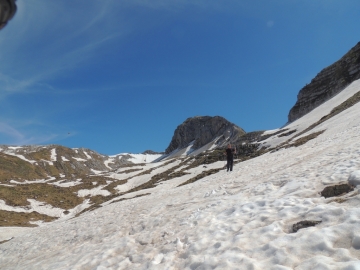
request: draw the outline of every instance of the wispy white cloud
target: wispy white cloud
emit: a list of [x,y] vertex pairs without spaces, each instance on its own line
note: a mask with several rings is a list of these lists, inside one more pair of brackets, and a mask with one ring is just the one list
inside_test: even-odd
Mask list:
[[29,89],[43,89],[48,90],[48,88],[39,87],[39,85],[50,85],[46,82],[57,76],[84,65],[88,59],[96,56],[105,44],[126,38],[127,34],[132,32],[139,28],[146,26],[137,21],[130,15],[132,10],[140,8],[175,10],[185,7],[192,6],[200,8],[210,8],[217,10],[226,7],[231,3],[237,3],[233,0],[225,0],[219,5],[219,1],[211,0],[126,0],[122,1],[112,0],[99,1],[95,0],[82,1],[78,2],[60,1],[36,0],[29,1],[25,0],[18,0],[18,12],[4,32],[0,33],[0,44],[2,48],[0,52],[0,59],[2,63],[0,70],[0,95],[25,91]]
[[0,44],[2,48],[0,52],[0,59],[2,63],[0,70],[0,94],[23,91],[30,88],[35,88],[39,89],[38,84],[46,84],[46,81],[57,75],[68,71],[79,66],[83,62],[94,55],[96,51],[100,49],[102,45],[121,36],[120,27],[114,29],[116,14],[109,6],[112,1],[89,1],[84,5],[62,1],[56,1],[34,0],[30,3],[23,0],[18,0],[18,13],[11,23],[0,36]]
[[19,131],[6,123],[0,122],[0,134],[7,137],[10,141],[17,142],[21,141],[23,140],[25,136]]
[[41,132],[34,131],[33,126],[34,125],[40,124],[35,122],[27,120],[23,123],[19,123],[16,125],[10,123],[6,121],[0,121],[0,137],[2,144],[15,145],[43,144],[55,139],[60,140],[66,137],[74,136],[77,132],[73,132],[69,135],[68,132],[63,132],[55,133],[51,131],[45,133],[43,128]]

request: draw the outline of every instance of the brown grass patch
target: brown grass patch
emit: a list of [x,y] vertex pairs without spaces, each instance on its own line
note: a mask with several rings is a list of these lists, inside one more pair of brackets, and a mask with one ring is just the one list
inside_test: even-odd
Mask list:
[[0,227],[10,227],[14,226],[23,227],[35,227],[38,225],[31,224],[28,222],[33,221],[39,221],[50,222],[56,220],[57,218],[46,216],[48,215],[39,214],[38,212],[24,213],[12,212],[1,210],[0,211]]
[[296,132],[298,130],[294,129],[296,130],[293,130],[283,133],[277,136],[279,137],[283,137],[288,136]]
[[43,169],[17,157],[1,153],[0,152],[0,183],[6,183],[10,180],[14,180],[21,181],[22,179],[26,179],[30,180],[47,178],[47,174]]
[[21,206],[27,206],[31,204],[26,199],[32,199],[52,205],[54,207],[65,209],[71,209],[83,202],[83,199],[78,197],[77,195],[72,192],[71,188],[62,188],[57,186],[46,184],[29,184],[25,185],[19,185],[14,187],[0,186],[0,199],[4,200],[6,204],[14,207]]
[[296,147],[300,146],[317,137],[323,133],[325,132],[325,130],[321,130],[323,131],[316,132],[303,137],[298,139],[291,144],[290,143],[289,147],[294,147],[292,146]]
[[27,154],[26,155],[29,160],[37,160],[35,161],[45,160],[49,161],[51,160],[51,156],[50,149],[44,148],[42,149],[38,149],[34,152],[31,152]]

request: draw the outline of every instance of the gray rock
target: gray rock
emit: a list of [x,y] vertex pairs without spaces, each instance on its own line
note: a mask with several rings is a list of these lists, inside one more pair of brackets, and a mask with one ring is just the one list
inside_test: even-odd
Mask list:
[[360,248],[360,235],[357,234],[353,236],[352,243],[352,247],[355,249],[359,250]]
[[208,116],[196,116],[198,117],[189,118],[176,128],[172,139],[165,153],[168,154],[177,149],[181,149],[188,146],[189,144],[193,142],[192,150],[196,150],[218,138],[216,144],[223,147],[226,143],[233,142],[238,138],[246,133],[243,129],[228,121],[224,118],[219,116],[212,117]]
[[152,155],[159,154],[165,154],[162,152],[156,152],[152,150],[147,150],[142,153],[143,154],[148,154]]
[[354,187],[348,184],[342,184],[338,185],[330,186],[326,187],[322,192],[321,190],[321,195],[326,198],[333,197],[348,193],[354,190]]
[[310,83],[301,89],[297,97],[297,102],[291,109],[288,116],[288,122],[292,122],[306,114],[315,108],[331,98],[340,92],[352,82],[360,78],[360,42],[354,47],[339,60],[338,61],[322,70]]
[[315,221],[303,220],[305,221],[301,221],[297,223],[292,226],[293,228],[293,232],[295,233],[299,230],[301,229],[310,227],[315,226],[320,223],[322,222],[320,221]]

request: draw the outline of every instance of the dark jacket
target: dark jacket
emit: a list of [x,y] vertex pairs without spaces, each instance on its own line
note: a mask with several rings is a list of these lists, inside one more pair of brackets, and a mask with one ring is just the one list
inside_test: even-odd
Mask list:
[[232,160],[233,159],[235,150],[232,148],[227,148],[226,151],[227,158],[228,160],[231,159]]

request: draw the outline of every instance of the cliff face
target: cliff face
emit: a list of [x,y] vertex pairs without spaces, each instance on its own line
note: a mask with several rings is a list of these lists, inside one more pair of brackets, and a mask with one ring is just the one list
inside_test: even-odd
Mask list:
[[217,144],[220,145],[230,142],[235,141],[237,138],[246,133],[243,129],[228,121],[224,118],[219,116],[212,117],[208,116],[197,117],[189,118],[184,122],[176,128],[172,139],[168,147],[165,152],[168,154],[177,149],[181,149],[188,146],[193,142],[192,149],[197,149],[217,139]]
[[339,60],[323,70],[307,85],[301,89],[297,97],[297,102],[291,109],[288,116],[288,122],[292,122],[309,112],[324,102],[328,100],[344,89],[348,85],[352,82],[360,78],[360,42],[354,47]]

